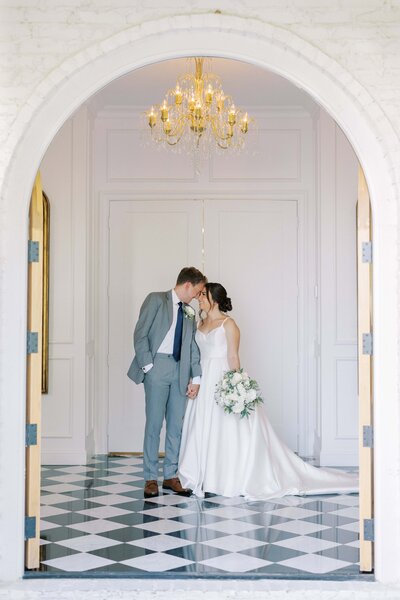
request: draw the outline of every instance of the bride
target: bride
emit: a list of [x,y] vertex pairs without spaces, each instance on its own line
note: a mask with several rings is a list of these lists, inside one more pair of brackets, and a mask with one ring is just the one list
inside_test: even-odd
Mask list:
[[206,492],[230,497],[243,496],[249,499],[266,499],[292,495],[347,493],[358,492],[358,481],[355,475],[334,470],[317,468],[303,461],[280,440],[270,424],[262,406],[257,406],[247,419],[234,414],[227,414],[216,402],[214,397],[215,387],[225,371],[240,369],[239,351],[240,331],[234,320],[225,314],[233,309],[224,287],[218,283],[207,283],[199,298],[200,312],[207,315],[199,323],[196,334],[196,340],[201,352],[202,382],[197,399],[188,401],[183,425],[179,465],[179,476],[183,487],[192,489],[195,495],[203,497]]

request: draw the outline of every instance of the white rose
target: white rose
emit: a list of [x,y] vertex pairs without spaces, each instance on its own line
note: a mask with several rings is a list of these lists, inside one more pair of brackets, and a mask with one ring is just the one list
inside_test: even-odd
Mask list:
[[246,391],[245,388],[242,383],[239,383],[236,387],[237,393],[242,396],[246,395]]
[[228,385],[228,382],[224,379],[223,378],[222,385],[222,389],[227,389]]
[[257,394],[256,390],[252,389],[248,391],[246,395],[246,399],[249,401],[254,401],[256,399],[257,395]]
[[233,385],[234,385],[242,381],[242,377],[241,373],[237,372],[236,371],[232,377],[232,381],[231,379]]
[[195,310],[189,305],[185,305],[185,306],[184,310],[188,318],[193,319],[195,316]]
[[232,407],[232,411],[236,414],[240,414],[243,411],[244,407],[244,403],[242,402],[238,402]]

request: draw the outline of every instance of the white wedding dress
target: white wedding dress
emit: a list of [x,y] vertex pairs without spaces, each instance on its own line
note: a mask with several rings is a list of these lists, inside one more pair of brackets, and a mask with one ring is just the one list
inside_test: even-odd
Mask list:
[[183,486],[192,489],[194,494],[201,497],[207,492],[229,497],[244,496],[249,499],[266,499],[292,495],[347,493],[358,492],[358,480],[355,475],[331,469],[320,469],[304,462],[279,439],[268,420],[262,405],[257,407],[250,417],[241,419],[238,415],[225,413],[214,399],[215,386],[224,372],[229,369],[227,358],[227,343],[224,323],[206,334],[197,329],[196,340],[201,352],[202,382],[197,399],[188,401],[183,425],[178,474]]

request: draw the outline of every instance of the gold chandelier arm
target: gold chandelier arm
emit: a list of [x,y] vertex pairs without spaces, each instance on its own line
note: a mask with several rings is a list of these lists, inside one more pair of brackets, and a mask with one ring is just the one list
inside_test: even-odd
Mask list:
[[168,134],[164,131],[163,133],[167,138],[170,137],[172,138],[177,136],[181,137],[183,132],[184,131],[187,120],[187,116],[183,115],[179,117],[174,125],[175,125]]
[[219,145],[218,141],[227,141],[233,137],[229,135],[223,135],[218,129],[216,124],[215,123],[215,119],[211,118],[210,119],[210,120],[213,132],[215,137],[218,144]]

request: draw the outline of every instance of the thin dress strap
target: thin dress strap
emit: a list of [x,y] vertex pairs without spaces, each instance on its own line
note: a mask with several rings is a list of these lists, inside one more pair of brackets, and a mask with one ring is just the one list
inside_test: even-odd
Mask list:
[[228,318],[227,316],[221,324],[221,327],[224,325],[227,320],[231,318],[231,317],[228,316]]

